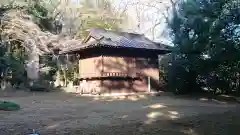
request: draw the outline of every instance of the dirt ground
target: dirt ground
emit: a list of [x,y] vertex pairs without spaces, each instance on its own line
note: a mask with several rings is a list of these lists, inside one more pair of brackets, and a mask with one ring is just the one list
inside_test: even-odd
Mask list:
[[177,98],[170,96],[159,96],[139,95],[124,97],[125,96],[103,97],[82,97],[74,95],[57,92],[53,93],[24,93],[10,94],[10,96],[1,96],[0,99],[3,100],[13,101],[17,103],[21,106],[21,110],[13,112],[8,112],[0,111],[0,135],[25,135],[29,133],[34,129],[41,135],[86,135],[90,134],[115,135],[119,134],[126,135],[140,134],[157,135],[216,135],[239,135],[240,117],[240,113],[239,105],[234,103],[224,103],[226,102],[200,100]]

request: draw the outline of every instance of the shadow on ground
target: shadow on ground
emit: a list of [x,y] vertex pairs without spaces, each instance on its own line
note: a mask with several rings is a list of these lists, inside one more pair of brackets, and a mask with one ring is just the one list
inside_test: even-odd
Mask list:
[[[138,123],[134,123],[119,125],[101,126],[97,127],[85,128],[71,129],[71,128],[66,131],[65,134],[74,135],[80,135],[84,134],[95,135],[136,135],[136,134],[141,135],[239,135],[239,130],[240,118],[238,112],[225,112],[227,113],[219,114],[205,115],[201,115],[197,117],[189,117],[180,119],[172,120],[163,120],[154,122],[150,124]],[[52,131],[48,131],[43,134],[58,134],[60,135],[61,133],[56,132],[56,130]]]
[[117,135],[121,134],[126,135],[138,134],[163,135],[212,135],[216,134],[220,135],[224,135],[228,134],[233,135],[238,135],[238,130],[240,123],[238,104],[227,104],[215,102],[186,99],[187,98],[180,98],[164,95],[156,96],[152,96],[144,94],[121,96],[109,96],[103,97],[99,96],[91,97],[82,97],[82,96],[56,92],[50,92],[48,93],[25,93],[27,96],[10,96],[1,98],[9,101],[13,101],[21,105],[22,109],[20,111],[12,112],[0,112],[0,134],[7,135],[27,134],[34,129],[42,135],[79,135],[83,134],[110,135]]

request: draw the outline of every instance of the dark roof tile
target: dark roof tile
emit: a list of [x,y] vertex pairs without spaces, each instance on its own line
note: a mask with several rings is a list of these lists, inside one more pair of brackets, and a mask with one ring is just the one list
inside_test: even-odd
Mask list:
[[[158,49],[156,50],[167,49],[164,47],[166,46],[159,43],[154,42],[147,38],[143,35],[134,33],[121,32],[117,32],[103,29],[96,28],[92,28],[91,30],[90,28],[90,35],[96,39],[102,39],[98,42],[101,44],[108,43],[108,45],[116,46],[116,45],[120,47],[135,48],[152,49]],[[108,40],[111,39],[110,41]]]
[[169,51],[169,50],[166,45],[154,42],[147,38],[143,35],[134,33],[120,32],[113,31],[97,28],[93,28],[89,30],[89,35],[97,40],[97,42],[94,42],[86,43],[73,49],[66,49],[68,50],[67,52],[75,51],[90,47],[99,46],[118,47],[131,48],[135,48],[153,50],[158,50]]

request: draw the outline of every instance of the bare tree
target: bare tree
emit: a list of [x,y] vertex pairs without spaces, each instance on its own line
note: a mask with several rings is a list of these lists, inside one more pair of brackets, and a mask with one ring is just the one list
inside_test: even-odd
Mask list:
[[78,1],[66,0],[59,0],[59,1],[53,13],[56,19],[61,21],[63,25],[62,34],[67,35],[73,38],[79,38],[81,39],[85,37],[79,37],[79,33],[84,33],[87,28],[86,23],[92,23],[99,24],[107,22],[111,25],[121,25],[124,19],[125,21],[126,12],[126,8],[128,8],[124,5],[126,7],[120,8],[119,6],[115,5],[113,0],[91,0],[93,1],[85,0]]
[[[77,32],[85,30],[85,28],[82,28],[85,20],[89,19],[89,17],[94,18],[102,19],[102,23],[108,20],[114,23],[112,24],[117,26],[119,21],[124,14],[125,9],[121,13],[116,11],[112,12],[112,8],[104,3],[99,3],[104,5],[90,8],[85,6],[80,3],[78,4],[72,3],[72,0],[51,0],[46,3],[42,3],[50,7],[48,17],[53,19],[54,22],[59,22],[63,24],[63,29],[60,34],[54,34],[48,31],[44,31],[33,21],[33,17],[25,9],[20,6],[13,7],[9,10],[5,12],[1,15],[1,21],[0,25],[1,37],[4,37],[4,42],[18,41],[25,49],[29,57],[27,63],[29,73],[29,77],[33,79],[38,79],[39,63],[39,55],[54,54],[54,50],[63,48],[75,45],[81,41],[75,40]],[[44,17],[37,14],[38,18],[44,19]],[[95,24],[100,23],[98,22],[94,22]],[[81,40],[84,37],[80,37]],[[31,2],[27,4],[31,4],[32,0]]]
[[[147,27],[148,28],[143,31],[140,32],[143,33],[149,33],[154,41],[158,35],[164,34],[158,32],[162,24],[163,25],[167,22],[167,18],[169,11],[172,7],[172,4],[175,3],[173,0],[133,0],[129,3],[130,5],[128,6],[134,9],[135,9],[136,20],[137,24],[134,25],[138,26],[138,28],[142,30]],[[147,22],[147,26],[143,25]]]
[[26,62],[28,68],[27,68],[30,73],[28,74],[30,79],[38,79],[39,65],[39,56],[41,55],[50,54],[54,54],[54,50],[57,49],[63,48],[64,46],[68,44],[69,40],[73,40],[60,35],[55,35],[49,32],[43,31],[42,30],[33,20],[31,15],[28,14],[24,9],[16,7],[3,13],[1,16],[1,21],[0,25],[1,36],[3,40],[2,42],[7,43],[12,41],[16,41],[20,43],[25,48],[26,52],[29,56],[27,61]]

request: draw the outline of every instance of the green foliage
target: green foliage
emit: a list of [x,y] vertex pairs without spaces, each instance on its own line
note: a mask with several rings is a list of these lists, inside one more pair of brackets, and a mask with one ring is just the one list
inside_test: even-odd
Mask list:
[[0,110],[9,111],[15,111],[20,109],[20,106],[18,104],[8,101],[0,101]]
[[29,91],[50,91],[54,89],[53,83],[56,79],[55,77],[56,73],[58,70],[57,64],[57,60],[54,55],[47,55],[45,56],[41,56],[40,59],[40,74],[40,78],[38,80],[31,82],[29,86],[27,87],[31,90]]
[[51,55],[47,56],[44,56],[40,57],[40,78],[44,80],[53,81],[56,79],[54,77],[58,69],[57,64],[57,59],[53,58],[55,57]]
[[4,45],[0,47],[1,51],[0,56],[1,65],[0,63],[0,71],[1,75],[0,82],[2,81],[6,81],[11,83],[13,85],[18,87],[19,85],[23,83],[25,84],[26,82],[27,77],[24,66],[25,56],[23,48],[19,46],[19,44],[15,42],[10,42],[10,44],[8,45]]
[[[57,1],[58,0],[51,0],[47,2],[45,1],[47,0],[4,0],[0,2],[0,6],[7,6],[12,7],[16,6],[20,7],[24,9],[30,14],[32,15],[33,19],[34,22],[39,25],[40,28],[44,31],[48,31],[53,33],[57,33],[61,32],[62,26],[62,24],[56,21],[53,15],[53,12],[55,8]],[[12,8],[8,9],[11,10],[11,9]]]
[[[114,12],[111,5],[112,3],[108,0],[96,0],[88,1],[90,0],[85,0],[81,2],[84,8],[89,13],[85,16],[83,16],[83,19],[80,25],[81,25],[79,32],[77,34],[78,37],[85,37],[88,35],[88,31],[87,30],[91,28],[102,28],[114,30],[118,30],[119,28],[119,22],[121,21],[116,18],[114,18],[115,16]],[[102,14],[106,14],[104,15],[100,15]],[[103,13],[100,13],[98,12],[102,12]]]
[[49,80],[39,79],[40,80],[35,80],[37,81],[30,82],[30,85],[28,87],[30,91],[35,91],[48,92],[54,90],[54,86],[53,85]]
[[1,0],[0,2],[0,6],[9,5],[10,4],[23,6],[27,5],[26,0]]
[[118,28],[118,26],[114,20],[104,20],[101,18],[89,18],[85,20],[84,20],[81,25],[82,27],[80,32],[79,30],[78,36],[81,37],[86,37],[88,36],[88,32],[87,30],[91,28],[102,28],[106,29],[117,30]]
[[171,86],[170,90],[176,92],[201,92],[203,87],[214,93],[226,93],[238,91],[240,92],[239,79],[240,67],[239,69],[240,55],[240,36],[239,32],[240,28],[239,10],[240,4],[237,0],[187,0],[179,4],[178,8],[174,7],[173,17],[168,22],[174,36],[173,42],[175,46],[175,49],[171,57],[171,66],[167,68],[169,86]]
[[[82,15],[75,18],[68,18],[68,15],[73,12],[66,12],[65,10],[71,7],[62,8],[62,7],[55,8],[58,4],[59,0],[52,0],[48,1],[44,0],[15,0],[11,1],[5,0],[0,1],[0,19],[3,19],[2,15],[8,11],[16,11],[20,10],[29,15],[28,18],[36,24],[37,24],[42,31],[50,32],[56,34],[60,34],[62,31],[62,24],[68,22],[73,23],[75,19],[79,21],[77,31],[80,38],[84,38],[88,35],[86,30],[93,27],[97,27],[118,30],[118,20],[112,18],[115,18],[111,5],[113,4],[108,0],[102,0],[90,1],[88,0],[82,1],[83,9],[81,8],[79,12],[85,12],[84,14],[80,13]],[[29,80],[28,80],[25,68],[26,55],[25,49],[21,46],[23,45],[22,41],[9,41],[8,37],[3,36],[4,27],[0,23],[1,28],[0,29],[0,83],[3,81],[11,82],[12,84],[17,86],[23,83],[27,85]],[[76,61],[72,62],[66,59],[60,63],[61,59],[53,59],[54,55],[41,58],[40,65],[40,78],[39,82],[34,82],[30,89],[41,89],[41,87],[48,84],[48,83],[56,80],[56,72],[60,72],[64,81],[66,82],[75,80],[77,76],[78,69],[78,65]],[[69,34],[65,36],[74,37],[76,35],[73,36]],[[100,12],[104,11],[104,15],[98,13]],[[61,68],[62,65],[68,68]],[[71,31],[72,27],[69,27],[70,31]],[[41,86],[37,86],[36,84],[40,84]],[[64,2],[69,4],[70,0],[69,2]]]
[[[4,27],[2,24],[0,24],[1,28],[1,33],[0,40],[1,38],[0,51],[0,83],[3,82],[9,82],[14,86],[18,87],[21,84],[27,84],[27,76],[25,68],[25,61],[27,57],[25,53],[25,50],[21,44],[22,44],[21,41],[13,40],[8,41],[8,38],[2,34],[2,31]],[[4,5],[3,7],[0,7],[1,15],[10,10],[13,10],[20,7],[21,7],[21,9],[27,8],[25,9],[31,8],[26,5],[28,4],[24,5],[23,3],[18,3],[21,1],[15,1],[17,2],[4,3],[0,3]],[[0,19],[3,19],[2,16],[0,16]]]
[[33,0],[35,1],[30,1],[28,2],[28,6],[27,10],[29,14],[33,15],[35,23],[39,25],[39,27],[44,31],[48,31],[57,34],[61,32],[62,28],[62,24],[57,23],[57,22],[51,13],[53,12],[54,8],[54,7],[48,5],[52,5],[49,3],[48,4],[44,3],[44,0]]
[[78,78],[78,70],[79,72],[78,59],[74,56],[76,55],[71,55],[73,56],[60,56],[58,60],[58,67],[59,65],[58,69],[60,73],[61,77],[60,80],[64,81],[66,86],[69,81],[73,81]]

